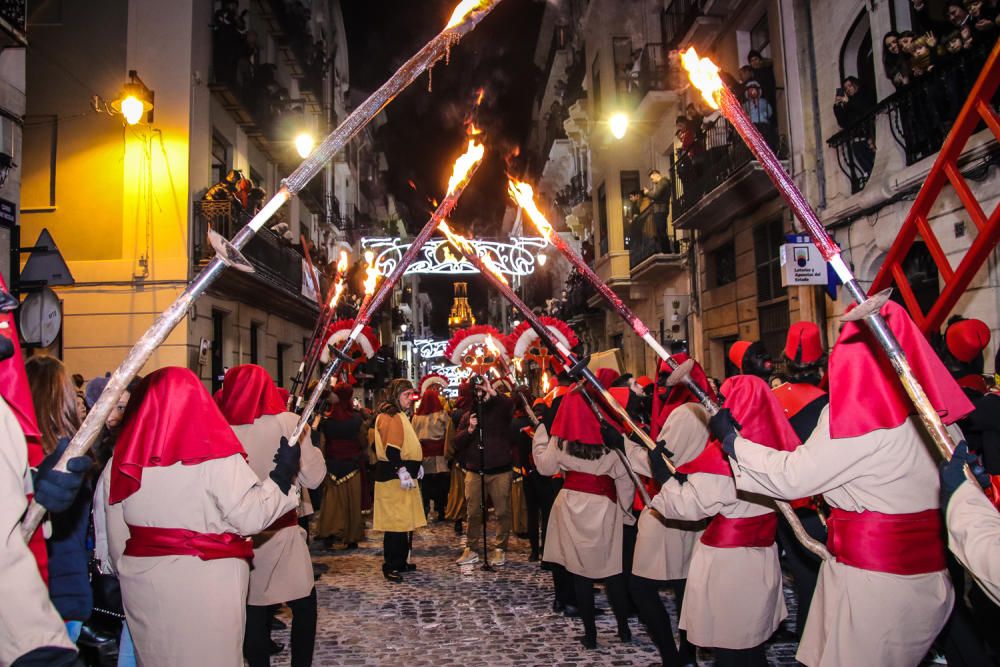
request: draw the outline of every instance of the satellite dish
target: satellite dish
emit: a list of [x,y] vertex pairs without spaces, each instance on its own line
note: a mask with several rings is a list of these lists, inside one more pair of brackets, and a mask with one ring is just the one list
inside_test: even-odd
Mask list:
[[40,290],[30,293],[21,305],[19,323],[21,336],[26,343],[47,347],[53,343],[61,330],[62,316],[59,298],[49,287],[45,287]]

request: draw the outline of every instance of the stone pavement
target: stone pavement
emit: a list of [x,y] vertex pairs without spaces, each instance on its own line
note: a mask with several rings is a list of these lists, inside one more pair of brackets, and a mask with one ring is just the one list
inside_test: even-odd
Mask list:
[[[453,563],[462,549],[451,523],[434,523],[414,534],[412,561],[419,570],[406,574],[404,584],[387,583],[381,575],[381,533],[369,530],[367,539],[356,551],[327,551],[314,544],[314,564],[321,575],[317,582],[319,613],[314,665],[437,667],[473,665],[644,666],[658,663],[658,655],[637,618],[630,621],[634,637],[630,644],[619,643],[612,614],[598,616],[598,649],[588,652],[575,639],[583,633],[580,621],[551,612],[552,590],[550,574],[528,560],[528,542],[512,537],[507,563],[493,572],[482,572],[477,565],[460,568]],[[768,651],[771,665],[794,665],[795,643],[770,644]],[[671,593],[662,593],[676,627],[676,611]],[[272,665],[288,665],[288,650],[272,659]],[[274,640],[287,645],[287,631],[274,632]],[[602,590],[597,597],[598,607],[609,608]],[[711,655],[702,651],[700,664],[711,664]],[[793,624],[794,604],[786,587],[786,593]],[[281,618],[291,620],[286,609]]]

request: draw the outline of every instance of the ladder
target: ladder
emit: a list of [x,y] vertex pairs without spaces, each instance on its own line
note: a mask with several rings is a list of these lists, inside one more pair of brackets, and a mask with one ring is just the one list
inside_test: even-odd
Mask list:
[[[987,217],[959,169],[958,161],[969,138],[982,121],[1000,142],[1000,119],[990,103],[1000,84],[1000,41],[995,46],[957,117],[888,254],[869,291],[870,295],[895,285],[915,323],[926,336],[937,331],[1000,240],[1000,206],[996,207]],[[956,268],[952,268],[928,221],[928,216],[947,182],[951,184],[976,230],[976,236]],[[924,313],[903,270],[903,263],[917,238],[924,242],[939,272],[944,288],[928,312]]]

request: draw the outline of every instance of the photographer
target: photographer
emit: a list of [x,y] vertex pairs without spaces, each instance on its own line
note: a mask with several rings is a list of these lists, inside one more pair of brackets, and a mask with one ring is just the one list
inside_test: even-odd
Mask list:
[[[455,455],[463,469],[469,474],[465,474],[465,494],[468,510],[467,546],[457,562],[461,565],[479,562],[484,518],[480,501],[482,490],[481,485],[485,477],[486,490],[493,504],[499,524],[491,564],[500,565],[504,563],[511,528],[510,499],[512,480],[512,444],[509,438],[509,426],[513,417],[514,402],[508,397],[497,393],[489,383],[479,378],[475,385],[476,401],[462,417],[455,438]],[[479,447],[480,432],[483,439],[483,452]],[[482,416],[482,427],[480,430],[478,414]]]

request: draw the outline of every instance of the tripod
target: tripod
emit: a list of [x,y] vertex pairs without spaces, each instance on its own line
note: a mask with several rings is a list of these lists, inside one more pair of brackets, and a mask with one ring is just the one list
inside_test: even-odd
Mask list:
[[475,390],[475,409],[477,421],[476,429],[480,459],[480,469],[478,473],[480,478],[480,500],[482,527],[482,557],[483,563],[481,567],[482,571],[494,571],[493,566],[489,564],[487,537],[487,521],[486,478],[485,439],[483,427],[482,399],[478,386]]

